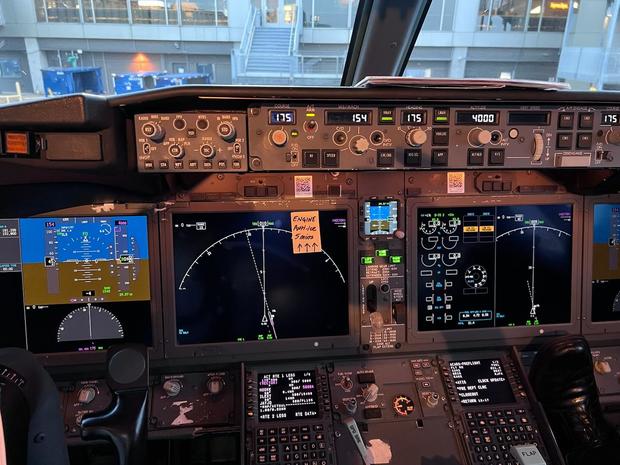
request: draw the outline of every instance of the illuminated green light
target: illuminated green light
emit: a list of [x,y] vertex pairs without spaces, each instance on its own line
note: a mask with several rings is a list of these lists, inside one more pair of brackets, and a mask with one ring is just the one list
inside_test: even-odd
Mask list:
[[316,115],[316,113],[312,112],[307,112],[306,115],[306,117],[315,117]]
[[436,116],[435,119],[435,121],[440,122],[446,122],[448,121],[448,117],[446,116]]
[[372,265],[374,262],[374,258],[372,257],[362,257],[361,259],[361,263],[364,265]]
[[386,249],[380,249],[376,250],[376,255],[379,257],[387,257],[388,255],[388,250]]
[[299,131],[294,129],[294,130],[291,131],[291,135],[292,137],[296,137],[299,136]]
[[389,116],[382,116],[381,119],[383,121],[393,121],[393,117]]
[[390,258],[390,262],[394,264],[398,264],[402,263],[402,256],[391,256]]

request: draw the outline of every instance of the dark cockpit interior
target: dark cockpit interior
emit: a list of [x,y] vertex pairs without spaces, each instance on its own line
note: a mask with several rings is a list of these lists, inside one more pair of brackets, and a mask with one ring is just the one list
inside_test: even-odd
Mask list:
[[[620,463],[620,94],[611,90],[572,89],[564,82],[402,77],[430,6],[431,1],[361,0],[351,19],[352,32],[340,86],[182,85],[114,95],[79,93],[35,98],[0,106],[0,444],[0,464],[307,465],[571,465]],[[545,8],[570,9],[568,16],[587,13],[577,2],[544,2]],[[508,12],[495,12],[490,20],[510,24]]]

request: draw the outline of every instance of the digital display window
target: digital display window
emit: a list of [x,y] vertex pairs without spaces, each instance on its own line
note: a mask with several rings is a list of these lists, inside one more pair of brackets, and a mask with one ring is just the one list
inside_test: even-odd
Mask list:
[[318,399],[315,371],[298,371],[275,373],[258,374],[259,422],[272,421],[286,421],[319,417],[320,413]]
[[514,394],[510,383],[505,374],[500,360],[496,359],[485,359],[481,360],[457,361],[449,362],[450,370],[461,405],[465,406],[488,405],[511,403],[515,401]]
[[0,336],[5,331],[10,334],[1,338],[3,343],[25,347],[35,353],[48,353],[103,350],[120,342],[152,343],[150,309],[150,277],[147,220],[146,216],[117,216],[113,217],[63,217],[8,219],[0,220],[0,290],[10,303],[6,312],[13,323],[0,330]]
[[349,335],[348,306],[348,223],[346,210],[325,210],[316,212],[311,231],[302,234],[299,230],[305,223],[292,225],[293,211],[214,212],[202,213],[175,213],[172,218],[173,231],[175,286],[175,308],[178,344],[194,344],[253,341],[271,341],[287,339]]
[[458,207],[419,208],[417,212],[418,241],[417,246],[418,329],[422,331],[454,329],[531,326],[571,322],[571,305],[573,208],[571,204],[549,204],[545,205],[514,205]]
[[609,203],[605,204],[594,204],[592,256],[592,322],[620,321],[620,204]]

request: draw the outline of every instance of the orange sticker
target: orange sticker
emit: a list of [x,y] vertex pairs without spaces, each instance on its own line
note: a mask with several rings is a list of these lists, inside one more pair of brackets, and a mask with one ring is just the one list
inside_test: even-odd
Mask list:
[[301,212],[291,212],[292,245],[294,254],[311,253],[322,252],[319,216],[319,211],[303,211]]
[[29,148],[28,133],[6,132],[5,135],[5,152],[12,154],[20,154],[29,155]]

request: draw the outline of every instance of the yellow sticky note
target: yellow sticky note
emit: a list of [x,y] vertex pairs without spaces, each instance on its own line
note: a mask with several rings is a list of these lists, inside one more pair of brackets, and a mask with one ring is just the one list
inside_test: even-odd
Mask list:
[[322,250],[319,217],[319,211],[302,211],[300,212],[291,212],[292,245],[294,254],[311,253],[315,253],[323,251]]

